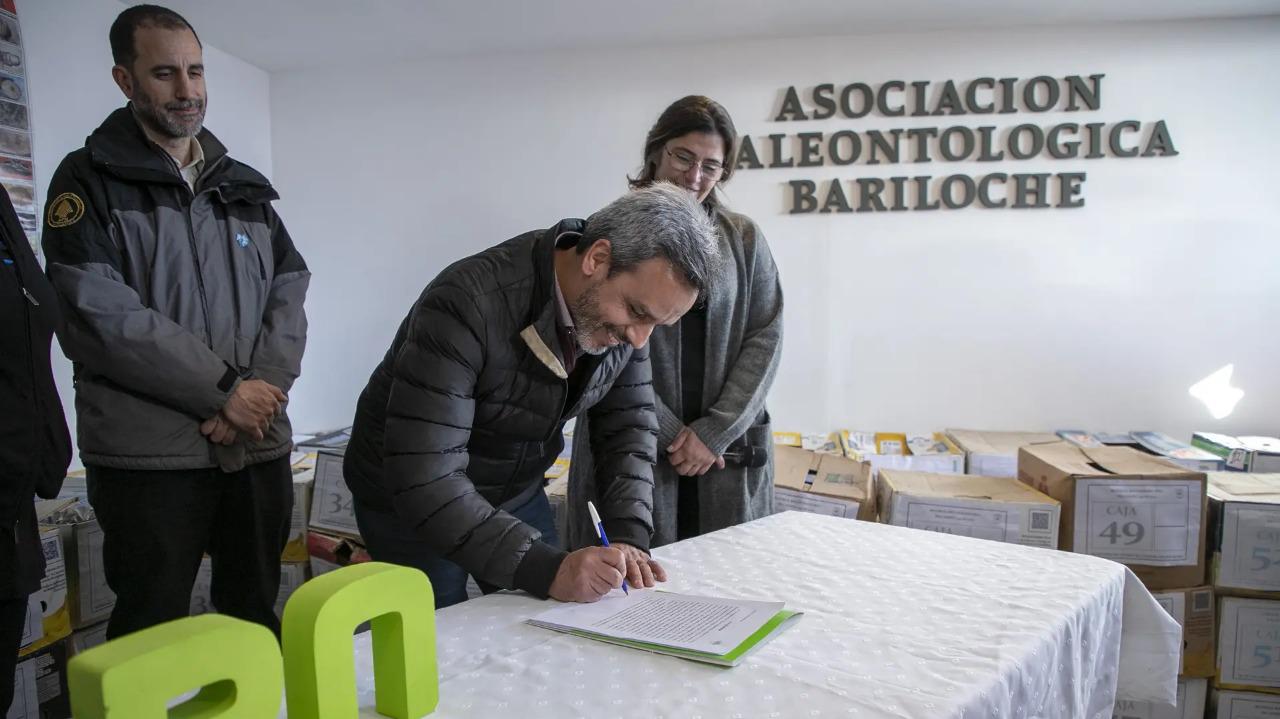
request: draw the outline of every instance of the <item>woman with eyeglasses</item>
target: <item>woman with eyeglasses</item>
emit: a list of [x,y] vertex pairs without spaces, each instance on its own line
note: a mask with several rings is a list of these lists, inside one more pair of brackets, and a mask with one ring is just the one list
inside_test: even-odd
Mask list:
[[[759,518],[772,513],[773,485],[772,435],[765,400],[779,364],[782,336],[782,295],[777,270],[762,232],[750,218],[726,208],[717,190],[731,178],[737,135],[730,115],[720,104],[704,96],[687,96],[669,105],[646,136],[643,167],[629,185],[636,189],[657,181],[671,181],[695,194],[721,231],[722,272],[698,304],[674,326],[656,326],[649,342],[659,430],[654,496],[652,546],[658,546]],[[569,489],[568,535],[578,547],[595,541],[583,504],[596,493],[586,423],[576,428]]]

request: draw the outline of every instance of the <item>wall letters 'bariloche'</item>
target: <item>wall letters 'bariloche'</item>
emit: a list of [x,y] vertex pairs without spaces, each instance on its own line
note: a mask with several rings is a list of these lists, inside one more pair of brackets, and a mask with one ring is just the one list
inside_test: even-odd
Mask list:
[[[1103,73],[1086,77],[978,78],[966,82],[888,81],[875,85],[857,82],[841,86],[828,83],[800,90],[793,86],[784,89],[773,122],[806,122],[839,119],[859,120],[873,114],[886,119],[973,115],[975,122],[945,126],[923,121],[920,126],[873,129],[816,130],[742,137],[733,166],[739,170],[865,165],[917,165],[939,162],[988,163],[1033,160],[1095,160],[1105,158],[1170,157],[1178,155],[1165,120],[1088,121],[1094,117],[1066,115],[1057,123],[984,124],[985,117],[1023,113],[1086,113],[1101,110]],[[914,167],[891,176],[788,180],[789,214],[915,211],[969,208],[1076,208],[1084,206],[1083,187],[1087,174],[1077,166],[1061,172],[930,173],[927,167]]]

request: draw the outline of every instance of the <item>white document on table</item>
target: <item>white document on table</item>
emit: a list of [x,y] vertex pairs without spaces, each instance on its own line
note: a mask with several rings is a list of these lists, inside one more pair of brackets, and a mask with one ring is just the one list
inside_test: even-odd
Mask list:
[[784,603],[695,596],[662,591],[632,589],[629,596],[616,590],[597,602],[588,604],[567,603],[533,617],[528,623],[562,631],[584,632],[610,638],[629,640],[712,654],[723,654],[741,644],[784,609]]

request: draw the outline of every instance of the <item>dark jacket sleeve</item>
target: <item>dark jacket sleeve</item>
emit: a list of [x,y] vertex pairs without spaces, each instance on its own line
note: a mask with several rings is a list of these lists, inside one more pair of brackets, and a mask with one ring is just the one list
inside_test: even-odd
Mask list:
[[597,492],[604,528],[611,542],[626,543],[648,551],[653,530],[653,466],[656,460],[658,427],[655,409],[648,346],[633,351],[626,366],[603,399],[589,410],[590,440],[595,463]]
[[472,297],[463,289],[447,285],[429,288],[411,314],[407,336],[395,359],[386,411],[383,451],[383,482],[392,494],[396,514],[414,526],[435,553],[454,562],[478,578],[504,588],[519,588],[544,598],[566,553],[540,540],[540,531],[493,506],[478,492],[467,474],[469,459],[468,445],[475,413],[475,386],[485,358],[484,324]]
[[202,419],[212,417],[223,407],[238,380],[237,373],[193,333],[143,304],[135,290],[126,283],[122,270],[124,259],[113,237],[102,195],[91,192],[90,183],[77,175],[76,164],[70,156],[57,170],[50,184],[48,207],[67,192],[84,204],[82,216],[65,225],[46,222],[43,239],[48,275],[59,296],[64,320],[58,339],[68,358],[124,387]]
[[252,376],[266,381],[287,393],[301,372],[301,362],[306,343],[307,323],[304,306],[310,275],[304,260],[294,245],[283,223],[273,208],[267,206],[268,219],[272,232],[274,275],[255,345],[250,372]]

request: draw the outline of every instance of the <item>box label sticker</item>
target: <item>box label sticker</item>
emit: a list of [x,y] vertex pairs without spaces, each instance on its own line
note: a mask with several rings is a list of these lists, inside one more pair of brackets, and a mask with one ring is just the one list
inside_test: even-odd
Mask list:
[[313,492],[311,526],[320,529],[335,531],[353,536],[359,536],[358,527],[355,520],[352,495],[343,477],[343,456],[327,453],[320,453],[317,458],[315,473],[315,483]]
[[1280,719],[1280,696],[1269,696],[1252,693],[1220,692],[1218,700],[1218,719]]
[[1223,513],[1223,535],[1218,582],[1223,586],[1272,591],[1280,590],[1280,506],[1227,503]]
[[774,493],[775,512],[792,511],[799,511],[852,519],[856,517],[861,504],[855,500],[843,500],[825,497],[781,487],[776,487]]
[[1193,566],[1197,564],[1201,524],[1202,483],[1192,480],[1143,480],[1079,479],[1076,484],[1076,511],[1073,535],[1075,551],[1120,562],[1156,566]]
[[1220,658],[1222,683],[1252,685],[1267,687],[1280,687],[1280,602],[1257,601],[1225,601],[1222,630],[1224,644]]

